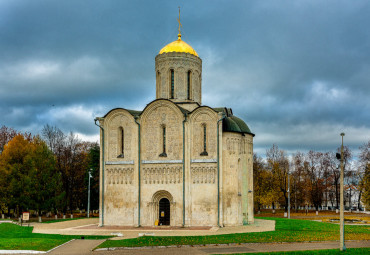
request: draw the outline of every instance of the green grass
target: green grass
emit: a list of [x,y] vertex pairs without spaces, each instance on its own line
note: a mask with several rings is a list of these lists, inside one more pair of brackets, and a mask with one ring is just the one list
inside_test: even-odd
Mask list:
[[[46,251],[64,243],[72,239],[79,239],[82,237],[80,235],[76,236],[52,234],[46,234],[32,233],[33,227],[22,227],[14,224],[8,223],[2,223],[0,226],[0,250],[33,250]],[[87,239],[103,239],[108,238],[107,236],[83,236]]]
[[315,250],[307,251],[299,251],[279,252],[274,252],[254,253],[238,253],[238,255],[266,255],[329,255],[336,254],[355,255],[359,255],[370,254],[370,248],[351,248],[344,251],[341,252],[339,249]]
[[[145,236],[143,237],[133,239],[113,240],[108,240],[101,244],[98,248],[118,247],[153,246],[184,245],[210,244],[225,243],[242,243],[287,242],[320,241],[339,240],[339,225],[335,224],[310,221],[306,220],[302,220],[278,218],[262,218],[276,221],[276,231],[252,233],[243,233],[222,235],[206,236],[180,236],[158,237]],[[370,240],[370,226],[345,226],[346,240]]]

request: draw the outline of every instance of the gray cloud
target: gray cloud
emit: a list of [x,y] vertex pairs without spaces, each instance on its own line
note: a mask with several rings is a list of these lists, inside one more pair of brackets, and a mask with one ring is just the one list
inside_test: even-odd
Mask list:
[[223,106],[232,107],[235,114],[243,118],[255,134],[255,150],[262,154],[274,143],[289,151],[314,149],[321,150],[332,150],[338,146],[338,134],[343,130],[347,133],[345,140],[353,149],[370,139],[370,57],[370,32],[366,25],[370,23],[370,3],[363,1],[301,1],[288,4],[282,1],[213,1],[212,4],[196,1],[179,2],[151,1],[18,1],[0,1],[0,113],[2,117],[0,123],[25,131],[38,132],[47,123],[56,125],[66,131],[74,131],[84,138],[96,140],[98,130],[93,123],[94,116],[101,116],[114,107],[141,109],[155,97],[154,57],[162,47],[176,39],[177,31],[177,6],[182,5],[183,39],[195,48],[203,61],[203,103],[210,106]]

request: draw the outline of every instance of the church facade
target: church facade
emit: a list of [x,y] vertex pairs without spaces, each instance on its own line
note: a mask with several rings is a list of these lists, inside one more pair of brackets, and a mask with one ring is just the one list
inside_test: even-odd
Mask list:
[[119,108],[113,109],[104,116],[95,119],[96,124],[100,127],[101,156],[100,173],[100,226],[110,225],[131,226],[154,226],[159,225],[182,226],[237,226],[254,222],[253,207],[253,134],[244,121],[234,115],[230,108],[222,107],[214,108],[202,105],[202,61],[195,50],[181,39],[179,32],[178,39],[164,47],[155,58],[156,90],[156,99],[150,103],[141,111]]

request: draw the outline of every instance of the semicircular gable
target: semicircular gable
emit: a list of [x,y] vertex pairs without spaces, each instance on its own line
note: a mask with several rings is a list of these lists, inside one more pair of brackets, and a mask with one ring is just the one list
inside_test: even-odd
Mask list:
[[150,116],[152,112],[157,110],[159,108],[164,107],[171,110],[177,118],[183,118],[183,114],[179,108],[178,106],[177,106],[172,102],[170,100],[160,99],[161,100],[156,100],[148,104],[143,111],[141,115],[142,122],[148,121],[147,120],[149,116]]
[[132,121],[134,121],[134,117],[125,109],[121,108],[117,108],[110,111],[105,115],[104,119],[104,123],[109,125],[112,121],[113,120],[117,119],[117,117],[121,116],[121,117],[126,119],[127,122],[127,120]]
[[203,106],[196,108],[189,116],[190,120],[193,121],[198,121],[199,118],[204,119],[204,117],[205,117],[210,120],[216,121],[218,120],[217,116],[218,116],[217,112],[216,112],[211,108],[207,106]]
[[133,148],[134,137],[138,136],[137,135],[137,126],[135,123],[134,118],[130,113],[130,112],[124,109],[114,109],[107,114],[104,120],[105,133],[106,143],[105,142],[106,156],[107,154],[106,160],[111,161],[117,161],[122,160],[123,156],[125,161],[133,160],[135,155],[134,151],[129,148]]

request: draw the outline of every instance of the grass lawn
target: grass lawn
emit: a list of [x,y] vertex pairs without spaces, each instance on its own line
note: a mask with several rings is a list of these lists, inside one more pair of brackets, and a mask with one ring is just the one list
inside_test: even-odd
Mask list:
[[317,250],[307,251],[300,251],[280,252],[276,252],[256,253],[238,253],[238,255],[266,255],[333,255],[338,254],[355,255],[359,255],[370,254],[370,248],[351,248],[344,251],[341,252],[339,249]]
[[[314,241],[339,240],[339,225],[335,224],[304,220],[277,218],[262,218],[276,221],[276,231],[253,233],[244,233],[208,236],[184,236],[156,237],[146,236],[134,239],[114,240],[108,240],[101,244],[98,248],[117,247],[154,246],[183,245],[205,244],[228,243],[246,243],[269,242],[291,242]],[[370,240],[370,226],[359,226],[345,226],[346,240]]]
[[[8,223],[2,223],[0,226],[0,250],[33,250],[46,251],[64,243],[72,239],[80,239],[82,236],[71,236],[52,234],[46,234],[32,233],[33,227],[22,227],[14,224]],[[107,236],[85,236],[85,239],[103,239],[108,238]]]

